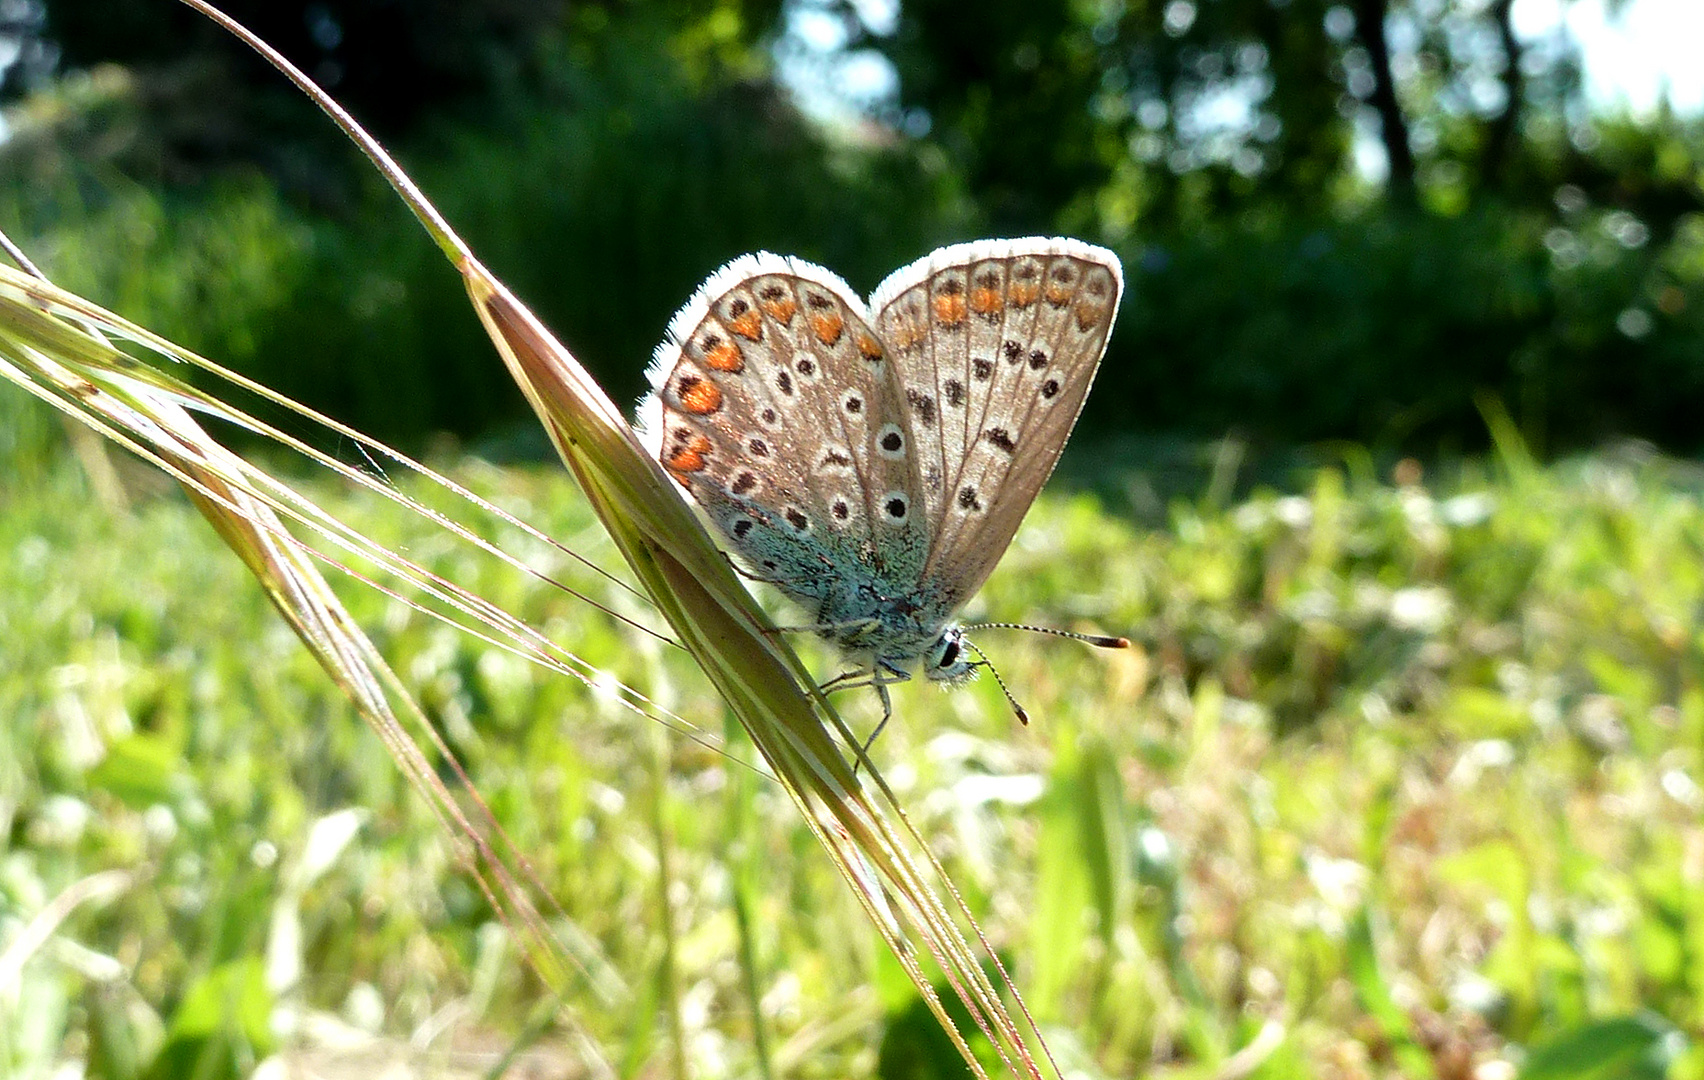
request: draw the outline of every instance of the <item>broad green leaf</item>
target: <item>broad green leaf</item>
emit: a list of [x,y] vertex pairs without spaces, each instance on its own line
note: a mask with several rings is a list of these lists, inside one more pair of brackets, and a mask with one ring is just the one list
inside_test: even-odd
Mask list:
[[147,734],[134,734],[114,742],[103,759],[88,772],[86,778],[91,787],[108,792],[133,809],[144,809],[152,805],[171,802],[180,773],[180,756],[166,740]]
[[1520,1080],[1663,1080],[1669,1062],[1684,1046],[1684,1038],[1663,1020],[1647,1014],[1603,1020],[1576,1028],[1532,1049],[1520,1074]]

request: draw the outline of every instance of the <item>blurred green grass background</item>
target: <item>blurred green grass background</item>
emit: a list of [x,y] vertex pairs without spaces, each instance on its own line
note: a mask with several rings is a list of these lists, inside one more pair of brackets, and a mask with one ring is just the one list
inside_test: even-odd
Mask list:
[[[970,616],[1129,633],[1128,655],[1011,633],[983,641],[1036,722],[1019,729],[991,680],[954,695],[905,686],[875,756],[1009,965],[1064,1068],[1082,1077],[1704,1078],[1703,474],[1695,463],[1704,395],[1704,133],[1696,116],[1592,113],[1567,49],[1485,60],[1508,4],[1323,3],[998,4],[970,27],[946,3],[903,2],[891,28],[840,2],[428,6],[401,19],[383,3],[341,3],[232,5],[370,119],[485,259],[625,401],[671,312],[720,261],[761,246],[820,260],[863,289],[935,245],[978,235],[1069,232],[1120,251],[1130,291],[1082,432]],[[557,900],[585,972],[557,1020],[399,772],[186,502],[121,459],[130,508],[93,496],[54,416],[0,386],[0,951],[67,888],[107,869],[132,875],[117,897],[86,902],[0,992],[0,1076],[223,1077],[273,1070],[478,1076],[513,1045],[521,1076],[666,1075],[673,1016],[699,1075],[957,1077],[963,1068],[778,790],[744,766],[751,753],[683,655],[323,479],[309,483],[365,530],[522,615],[564,646],[727,741],[725,757],[359,588],[346,595]],[[538,438],[436,251],[317,118],[165,0],[53,0],[0,27],[60,57],[6,69],[9,139],[0,149],[0,223],[63,285],[377,435],[429,452],[456,477],[602,565],[616,558]],[[816,65],[873,51],[897,71],[897,95],[826,123],[779,73],[804,47],[800,13],[840,18],[845,40]],[[1419,27],[1400,101],[1416,158],[1381,182],[1354,164],[1374,96],[1358,83],[1372,37],[1408,19]],[[620,612],[632,598],[459,505],[457,517]],[[1231,85],[1256,96],[1247,130],[1190,132],[1191,101]],[[1460,104],[1486,78],[1506,89],[1505,110]],[[804,642],[814,671],[835,672],[829,652]]]
[[[1036,721],[1019,729],[988,679],[957,695],[907,685],[876,756],[1011,966],[1058,1054],[1095,1075],[1213,1076],[1272,1022],[1249,1076],[1515,1076],[1699,1076],[1704,1061],[1695,1023],[1704,999],[1703,649],[1696,623],[1703,597],[1704,487],[1696,468],[1629,451],[1538,467],[1518,455],[1427,487],[1323,467],[1223,504],[1177,498],[1154,529],[1079,491],[1044,497],[973,613],[1129,630],[1138,648],[1111,655],[1017,634],[984,641]],[[93,1075],[231,1074],[333,1022],[401,1039],[454,1006],[461,1048],[502,1042],[540,993],[502,949],[489,906],[445,854],[439,827],[190,506],[166,495],[119,516],[93,511],[74,470],[8,489],[0,506],[0,700],[7,907],[30,911],[85,874],[123,867],[137,879],[118,899],[76,913],[64,946],[29,965],[0,1044],[17,1076],[80,1048]],[[568,1015],[611,1059],[643,1062],[660,1052],[654,1024],[664,891],[678,936],[678,987],[700,1069],[749,1075],[755,1043],[741,980],[757,980],[771,1054],[805,1075],[956,1076],[955,1061],[779,791],[742,765],[613,707],[594,692],[451,633],[400,602],[357,592],[354,605],[562,907],[592,965]],[[558,592],[428,537],[409,552],[544,627],[558,642],[714,733],[724,713],[683,656]],[[603,564],[613,559],[571,483],[555,471],[462,463],[458,478]],[[475,516],[468,523],[621,611],[627,594]],[[403,538],[395,513],[327,492],[370,535]],[[576,1048],[551,1035],[530,1050],[545,1075],[575,1075]],[[1585,1037],[1585,1048],[1543,1070],[1545,1049]],[[318,819],[343,813],[332,855]],[[300,970],[292,986],[267,989],[275,970]],[[658,845],[670,848],[671,879],[659,881]],[[873,723],[874,702],[853,702],[851,716]]]

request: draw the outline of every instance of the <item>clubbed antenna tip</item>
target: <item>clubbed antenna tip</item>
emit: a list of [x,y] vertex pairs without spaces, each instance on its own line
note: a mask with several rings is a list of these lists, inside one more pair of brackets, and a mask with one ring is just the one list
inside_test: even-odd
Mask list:
[[1029,723],[1029,716],[1027,712],[1018,702],[997,669],[982,651],[973,643],[966,639],[963,644],[979,657],[979,665],[987,668],[1013,710],[1020,723],[1026,727]]

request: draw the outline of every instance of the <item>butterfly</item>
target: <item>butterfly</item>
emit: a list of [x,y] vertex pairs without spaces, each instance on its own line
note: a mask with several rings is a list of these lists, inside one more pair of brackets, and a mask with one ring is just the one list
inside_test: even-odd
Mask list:
[[[839,646],[858,666],[822,688],[873,685],[891,716],[887,685],[908,679],[919,662],[928,679],[951,685],[968,680],[988,661],[951,618],[988,577],[1061,454],[1106,348],[1123,289],[1121,263],[1111,251],[1067,238],[980,241],[945,247],[891,274],[864,303],[838,275],[801,259],[761,253],[739,257],[715,272],[676,314],[648,372],[653,391],[640,403],[636,427],[649,452],[700,507],[754,577],[775,586],[815,616],[811,629]],[[1123,639],[1066,634],[1108,647],[1128,644]]]

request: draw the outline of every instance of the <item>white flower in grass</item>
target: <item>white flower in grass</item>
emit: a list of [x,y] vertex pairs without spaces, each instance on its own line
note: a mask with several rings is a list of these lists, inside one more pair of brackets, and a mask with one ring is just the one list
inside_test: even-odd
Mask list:
[[1502,739],[1488,739],[1473,743],[1464,750],[1449,773],[1448,782],[1458,789],[1469,788],[1476,784],[1484,772],[1506,768],[1515,761],[1515,749],[1511,743]]
[[1448,591],[1439,587],[1410,587],[1395,591],[1391,596],[1389,618],[1393,627],[1429,635],[1439,632],[1448,623],[1453,607]]
[[52,795],[42,801],[28,827],[27,838],[32,845],[43,848],[75,846],[82,838],[93,816],[93,812],[89,805],[74,797],[66,795]]
[[1337,599],[1331,592],[1321,589],[1313,589],[1299,595],[1290,600],[1287,605],[1289,616],[1299,622],[1316,620],[1329,621],[1337,615],[1340,609]]
[[1272,516],[1271,509],[1267,504],[1260,502],[1248,502],[1240,506],[1233,512],[1232,519],[1233,523],[1238,530],[1247,533],[1255,533],[1264,528]]
[[1369,873],[1365,866],[1351,859],[1331,857],[1314,851],[1304,857],[1308,876],[1323,901],[1337,913],[1347,913],[1357,908],[1362,902]]
[[1278,500],[1273,507],[1273,515],[1280,521],[1291,528],[1299,530],[1311,525],[1313,515],[1312,503],[1304,496],[1289,496]]
[[1704,804],[1704,792],[1697,783],[1683,770],[1677,768],[1664,771],[1660,781],[1662,788],[1668,796],[1687,808],[1695,810]]
[[1469,527],[1482,524],[1489,520],[1495,508],[1495,499],[1488,493],[1479,492],[1459,495],[1445,501],[1440,508],[1439,516],[1445,523],[1455,527]]

